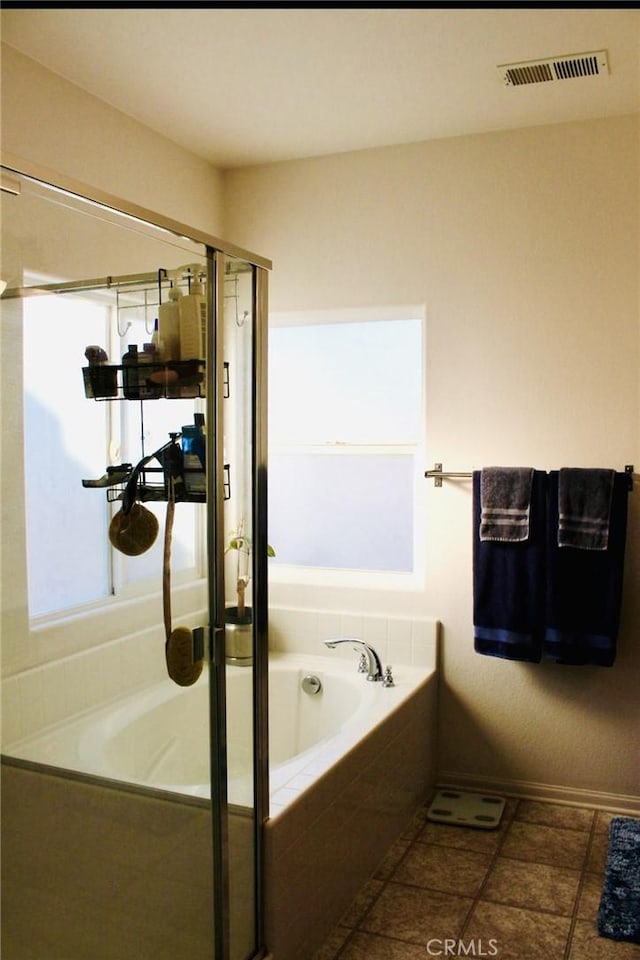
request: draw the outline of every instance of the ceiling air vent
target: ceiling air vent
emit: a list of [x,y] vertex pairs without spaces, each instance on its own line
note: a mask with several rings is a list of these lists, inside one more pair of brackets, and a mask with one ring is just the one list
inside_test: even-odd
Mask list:
[[608,58],[606,49],[587,53],[575,54],[523,62],[499,65],[497,69],[501,79],[505,86],[519,86],[589,77],[606,77],[609,72]]

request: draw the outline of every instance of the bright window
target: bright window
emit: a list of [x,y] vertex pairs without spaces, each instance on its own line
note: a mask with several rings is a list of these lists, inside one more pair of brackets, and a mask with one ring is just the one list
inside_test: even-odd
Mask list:
[[365,571],[415,572],[416,561],[415,531],[418,465],[423,429],[423,373],[422,320],[414,316],[401,319],[365,319],[272,326],[269,344],[269,539],[277,553],[271,564]]
[[[151,453],[169,439],[169,431],[179,432],[184,424],[193,423],[194,401],[155,400],[145,403],[142,422],[140,402],[98,401],[85,399],[82,371],[87,362],[83,353],[88,344],[104,345],[113,363],[119,363],[128,342],[142,344],[151,337],[142,320],[133,319],[122,338],[118,337],[115,306],[106,299],[68,294],[26,297],[23,302],[23,377],[25,465],[25,507],[30,617],[52,615],[115,595],[128,596],[161,586],[165,503],[146,503],[159,519],[159,536],[150,551],[132,559],[111,548],[108,536],[109,522],[121,503],[108,501],[105,489],[84,489],[81,479],[102,477],[107,465],[130,461],[134,466],[141,458],[141,439],[144,434],[145,453]],[[176,506],[172,548],[172,569],[178,581],[200,575],[202,505],[181,503]]]

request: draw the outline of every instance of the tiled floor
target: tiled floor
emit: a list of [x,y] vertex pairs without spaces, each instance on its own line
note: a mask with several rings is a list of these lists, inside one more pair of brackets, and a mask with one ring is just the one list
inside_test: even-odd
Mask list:
[[411,827],[403,833],[313,960],[426,960],[432,957],[469,956],[516,960],[640,960],[640,946],[599,937],[595,924],[605,869],[611,813],[544,802],[509,799],[499,828],[488,831],[429,822],[426,818],[427,806],[419,811]]

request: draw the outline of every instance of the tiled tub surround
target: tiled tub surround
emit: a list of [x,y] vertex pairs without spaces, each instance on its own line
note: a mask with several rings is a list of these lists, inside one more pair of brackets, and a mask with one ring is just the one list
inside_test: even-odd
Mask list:
[[[329,751],[320,758],[305,757],[305,769],[296,770],[286,783],[282,782],[266,832],[266,890],[267,942],[278,960],[300,960],[312,943],[320,943],[374,867],[380,854],[394,838],[410,814],[433,786],[435,771],[437,621],[376,617],[308,610],[276,609],[270,612],[270,647],[276,653],[294,653],[310,663],[321,652],[324,662],[348,673],[353,682],[363,684],[367,694],[395,701],[388,717],[375,717],[373,729],[341,744],[346,753],[341,759]],[[123,693],[135,694],[165,679],[162,629],[152,627],[10,675],[3,683],[5,716],[4,743],[26,740],[42,732],[48,735],[121,698]],[[375,646],[384,666],[392,663],[399,687],[389,690],[357,673],[358,657],[348,644],[328,652],[322,641],[338,636],[355,636]],[[29,777],[43,777],[42,784],[60,779],[28,770]],[[412,689],[404,695],[405,674],[411,678]],[[193,616],[184,620],[193,626]]]
[[310,960],[426,960],[429,941],[432,955],[444,955],[444,940],[461,944],[451,956],[494,956],[496,960],[640,960],[640,946],[598,936],[596,918],[604,879],[610,820],[619,813],[536,800],[509,799],[499,829],[487,831],[429,822],[426,818],[428,803],[418,808],[416,815],[399,834],[316,954],[303,954]]
[[412,696],[366,736],[353,744],[336,764],[301,771],[299,776],[273,797],[273,816],[266,825],[265,845],[266,877],[266,941],[274,960],[298,960],[309,957],[312,947],[322,941],[363,882],[369,877],[380,856],[433,785],[436,763],[437,656],[439,624],[435,620],[376,616],[322,610],[271,607],[269,621],[269,642],[272,651],[302,655],[325,655],[345,663],[361,682],[374,687],[374,694],[391,693],[357,674],[358,654],[346,643],[328,652],[323,642],[338,637],[355,637],[374,647],[384,666],[392,665],[395,676],[402,677],[403,666],[422,674],[422,679]]
[[[2,714],[2,746],[30,737],[162,680],[166,678],[164,626],[160,623],[145,626],[133,632],[128,629],[120,635],[102,638],[93,617],[88,617],[84,621],[80,617],[68,625],[67,634],[78,641],[74,649],[68,650],[69,643],[56,643],[58,634],[64,634],[64,625],[33,633],[46,635],[38,643],[39,648],[53,658],[20,671],[8,669],[3,648],[9,644],[3,637]],[[206,623],[206,613],[201,611],[175,619],[174,626],[193,626]],[[112,622],[111,631],[118,631],[117,622]],[[51,652],[57,648],[60,652],[55,658]],[[94,637],[94,645],[87,644],[90,637]]]
[[[5,756],[126,784],[206,799],[210,799],[210,768],[208,731],[209,689],[206,669],[195,685],[180,688],[166,677],[95,709],[88,710],[4,747]],[[338,658],[272,652],[269,659],[270,722],[269,735],[271,813],[273,817],[305,791],[373,730],[402,708],[431,677],[435,668],[399,666],[392,686],[367,681],[348,661]],[[231,804],[242,807],[253,806],[252,735],[252,671],[233,665],[227,667],[226,692],[228,735],[228,797]],[[304,678],[311,674],[321,686],[316,694],[304,691]]]
[[[164,629],[160,622],[150,625],[153,617],[161,614],[161,600],[157,598],[144,604],[122,603],[120,617],[111,606],[104,615],[95,611],[34,630],[21,647],[4,636],[2,647],[2,745],[16,742],[165,678]],[[430,667],[434,661],[437,626],[435,621],[377,617],[288,608],[271,608],[269,620],[270,649],[279,652],[329,654],[322,641],[333,636],[355,636],[372,644],[385,664]],[[175,626],[184,625],[191,627],[207,623],[206,611],[188,604],[198,597],[194,591],[176,590]],[[330,652],[331,658],[345,658],[357,664],[356,653],[344,647]]]
[[[301,790],[266,823],[265,844],[266,943],[274,960],[298,960],[309,957],[328,934],[358,890],[374,870],[382,853],[393,841],[419,803],[427,796],[434,785],[437,683],[435,664],[435,627],[433,623],[432,667],[394,668],[400,679],[404,672],[419,672],[423,679],[387,717],[359,739],[333,764],[315,771],[312,764],[287,788]],[[382,698],[389,692],[379,683],[368,683],[363,675],[357,675],[361,683],[373,688],[373,695]],[[353,670],[357,669],[357,655],[352,652]]]
[[[374,647],[384,666],[401,664],[419,667],[433,667],[439,627],[439,622],[432,619],[348,613],[315,609],[303,609],[271,606],[269,616],[269,638],[270,650],[295,653],[326,654],[324,641],[332,638],[343,637],[357,638]],[[341,657],[357,663],[357,656],[349,646],[345,644],[330,652],[332,657]]]

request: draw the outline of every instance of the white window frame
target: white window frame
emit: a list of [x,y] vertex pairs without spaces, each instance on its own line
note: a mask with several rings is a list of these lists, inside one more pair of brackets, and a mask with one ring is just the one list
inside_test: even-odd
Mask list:
[[283,564],[269,564],[269,578],[271,583],[280,585],[322,587],[336,587],[406,593],[423,591],[426,579],[426,548],[424,535],[426,511],[424,474],[426,432],[425,406],[426,384],[426,312],[423,304],[379,307],[273,312],[269,316],[269,327],[317,325],[321,324],[403,320],[420,320],[422,329],[422,354],[421,358],[422,380],[420,421],[421,433],[415,444],[360,444],[356,443],[294,444],[269,444],[270,452],[284,453],[299,452],[333,455],[360,453],[387,453],[391,455],[410,450],[414,450],[413,557],[413,568],[412,572],[364,570]]

